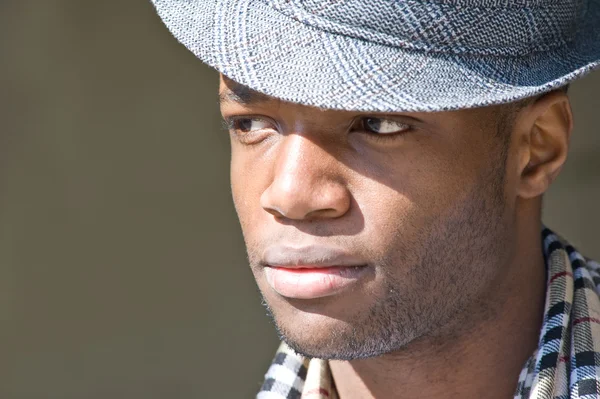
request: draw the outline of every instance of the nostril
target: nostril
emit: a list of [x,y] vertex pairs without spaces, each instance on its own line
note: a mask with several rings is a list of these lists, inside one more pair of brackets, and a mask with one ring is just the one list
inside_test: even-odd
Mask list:
[[278,218],[280,218],[285,217],[284,212],[276,208],[272,207],[263,207],[264,210],[270,214]]
[[328,218],[332,219],[335,218],[342,216],[344,214],[333,208],[328,208],[326,209],[321,209],[312,211],[307,214],[306,214],[305,218],[307,219]]
[[279,218],[296,219],[301,219],[305,217],[307,213],[313,210],[311,206],[312,200],[312,194],[307,191],[303,192],[298,185],[283,184],[279,181],[273,183],[262,195],[261,200],[261,205],[263,209],[272,215]]
[[311,186],[306,186],[301,187],[297,185],[291,190],[292,186],[274,183],[263,192],[260,201],[261,207],[267,212],[277,218],[283,218],[292,220],[326,218],[337,218],[342,216],[349,211],[351,201],[350,200],[351,196],[349,190],[342,184],[338,182],[325,181],[321,182],[312,182]]
[[265,211],[277,218],[283,218],[293,220],[300,220],[310,218],[337,218],[348,212],[351,194],[344,181],[337,173],[337,169],[332,168],[326,169],[324,165],[315,168],[316,160],[310,163],[304,158],[302,163],[297,162],[292,165],[288,162],[276,170],[270,185],[261,193],[260,204]]
[[283,218],[287,219],[296,220],[306,219],[311,212],[312,214],[310,207],[306,206],[306,204],[302,202],[297,202],[288,202],[279,206],[263,206],[263,209],[269,213],[277,218]]

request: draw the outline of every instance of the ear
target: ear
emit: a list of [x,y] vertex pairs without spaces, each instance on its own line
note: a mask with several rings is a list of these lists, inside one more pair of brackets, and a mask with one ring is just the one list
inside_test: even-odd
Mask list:
[[516,129],[518,133],[519,149],[519,164],[520,180],[518,184],[518,196],[527,199],[537,197],[546,192],[552,182],[556,179],[566,160],[569,147],[569,142],[573,126],[573,117],[569,99],[566,93],[562,91],[555,91],[542,96],[527,106],[518,114]]

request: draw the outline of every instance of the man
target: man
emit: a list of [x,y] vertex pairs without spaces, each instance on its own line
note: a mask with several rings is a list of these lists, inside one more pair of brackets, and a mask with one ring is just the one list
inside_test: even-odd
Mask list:
[[258,398],[600,398],[600,268],[541,225],[542,197],[565,163],[573,120],[566,89],[569,82],[600,65],[600,0],[527,1],[457,0],[152,0],[168,28],[192,52],[221,73],[221,112],[231,134],[232,157],[231,168],[233,198],[241,223],[253,273],[283,341],[267,376]]

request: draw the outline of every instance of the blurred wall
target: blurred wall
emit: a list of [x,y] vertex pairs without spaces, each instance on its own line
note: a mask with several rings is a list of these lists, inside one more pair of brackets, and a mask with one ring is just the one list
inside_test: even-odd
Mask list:
[[[0,111],[2,132],[0,146],[0,399],[50,398],[251,398],[258,388],[277,342],[274,331],[264,314],[251,273],[247,268],[241,236],[228,189],[228,136],[221,131],[216,100],[217,77],[170,37],[147,0],[4,0],[0,4]],[[599,72],[574,85],[572,94],[577,123],[569,165],[546,199],[546,221],[590,254],[600,259],[598,232],[600,216],[596,206],[600,197],[600,76]]]

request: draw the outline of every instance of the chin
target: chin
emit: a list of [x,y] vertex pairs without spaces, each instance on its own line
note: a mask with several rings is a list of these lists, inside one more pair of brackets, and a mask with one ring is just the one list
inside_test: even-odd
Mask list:
[[379,329],[380,324],[373,320],[369,309],[350,305],[344,301],[339,301],[329,304],[325,303],[306,305],[299,309],[298,305],[277,306],[274,310],[268,307],[280,337],[287,345],[298,353],[306,357],[333,360],[351,360],[378,356],[393,351],[404,345],[406,336],[399,340],[397,334],[390,335],[390,329]]
[[355,358],[356,355],[347,344],[355,339],[349,339],[354,336],[354,328],[349,325],[344,325],[340,322],[335,320],[330,320],[320,324],[294,324],[287,326],[283,323],[277,323],[277,329],[281,339],[283,341],[295,351],[304,356],[312,358],[331,359],[337,359],[346,358],[350,355]]
[[293,349],[297,352],[307,357],[329,358],[330,351],[335,353],[347,338],[355,333],[357,329],[356,322],[361,319],[360,311],[350,306],[341,305],[330,299],[326,300],[304,301],[287,301],[279,298],[274,301],[265,300],[270,315],[273,320],[280,338]]
[[277,327],[281,339],[291,348],[299,354],[309,358],[316,358],[330,360],[352,360],[376,357],[402,348],[405,344],[394,346],[390,345],[391,341],[384,338],[375,336],[365,337],[362,333],[362,329],[347,325],[343,326],[334,324],[331,326],[322,326],[315,328],[311,328],[286,330],[281,327]]

